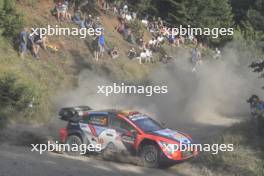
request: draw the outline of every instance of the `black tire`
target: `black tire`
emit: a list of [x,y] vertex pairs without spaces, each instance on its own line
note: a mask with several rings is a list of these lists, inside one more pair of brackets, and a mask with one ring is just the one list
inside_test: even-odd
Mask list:
[[112,158],[112,160],[115,155],[117,149],[116,148],[114,144],[113,143],[109,143],[106,147],[102,152],[102,157],[104,160],[108,160]]
[[142,162],[143,166],[145,167],[154,168],[158,168],[160,165],[160,149],[155,145],[147,145],[143,146],[141,150],[140,155]]
[[77,144],[79,147],[82,143],[82,141],[80,137],[76,135],[71,135],[69,136],[68,136],[66,140],[66,144],[69,144],[70,148],[70,151],[65,151],[67,155],[74,156],[78,156],[82,155],[80,150],[78,151],[72,151],[71,148],[72,150],[72,145],[75,144]]

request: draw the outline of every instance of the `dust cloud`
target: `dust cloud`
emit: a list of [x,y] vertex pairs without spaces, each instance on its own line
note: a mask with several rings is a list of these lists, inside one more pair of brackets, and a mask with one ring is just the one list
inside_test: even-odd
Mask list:
[[[55,108],[59,111],[60,108],[70,106],[88,105],[94,109],[128,109],[140,111],[149,115],[161,122],[165,123],[167,127],[174,129],[179,129],[193,135],[197,138],[204,137],[208,137],[208,133],[212,134],[217,132],[227,126],[244,119],[249,118],[249,108],[246,101],[251,94],[257,94],[263,96],[262,83],[255,73],[252,73],[248,66],[251,61],[248,57],[251,53],[239,52],[232,47],[226,47],[222,53],[222,59],[217,60],[211,59],[205,59],[201,64],[196,67],[196,71],[192,73],[193,67],[190,61],[190,52],[186,50],[182,50],[171,63],[162,65],[143,80],[136,80],[127,84],[162,86],[168,86],[168,94],[154,94],[150,98],[144,95],[128,94],[113,94],[108,97],[102,94],[97,94],[98,89],[97,86],[104,85],[113,85],[114,82],[121,84],[113,78],[110,80],[108,75],[98,74],[88,70],[83,71],[79,76],[78,86],[74,90],[66,91],[61,91],[55,99]],[[1,141],[8,141],[20,145],[28,145],[32,143],[43,143],[50,139],[58,139],[58,129],[66,126],[66,122],[59,120],[55,114],[49,124],[35,126],[24,124],[16,125],[6,129],[2,134]]]
[[159,68],[151,73],[149,77],[142,81],[142,84],[154,85],[164,85],[168,86],[168,93],[156,95],[149,97],[142,95],[128,94],[117,95],[115,94],[107,97],[101,94],[97,94],[97,86],[104,85],[113,85],[113,81],[89,71],[83,71],[79,77],[79,86],[74,90],[66,92],[62,92],[58,97],[56,101],[58,109],[65,106],[70,106],[87,105],[95,109],[115,108],[120,109],[132,109],[141,111],[145,113],[149,114],[160,121],[167,123],[169,127],[177,126],[177,124],[191,123],[211,125],[227,125],[245,118],[249,118],[249,109],[246,100],[252,93],[261,95],[261,81],[257,77],[248,67],[250,61],[246,52],[242,53],[227,45],[222,52],[222,58],[217,60],[213,59],[205,59],[201,64],[196,67],[196,71],[192,72],[193,66],[190,61],[190,52],[185,50],[177,54],[176,59],[169,64],[163,65]]

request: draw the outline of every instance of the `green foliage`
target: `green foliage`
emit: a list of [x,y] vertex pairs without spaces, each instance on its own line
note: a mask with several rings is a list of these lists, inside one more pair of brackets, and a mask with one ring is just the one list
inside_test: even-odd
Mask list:
[[235,23],[240,26],[239,27],[243,36],[246,40],[245,42],[249,45],[260,49],[264,52],[264,0],[253,0],[255,1],[247,0],[232,0],[231,3],[232,3],[233,11],[235,18]]
[[35,94],[32,88],[28,85],[24,83],[20,83],[17,77],[13,74],[8,73],[1,76],[0,81],[0,121],[8,119],[13,118],[19,119],[27,116],[29,111],[27,110],[31,107],[28,106],[32,103],[33,98]]
[[37,1],[38,0],[27,0],[27,2],[32,8],[36,7]]
[[[211,28],[209,29],[218,28],[230,28],[234,27],[233,15],[231,5],[229,4],[229,0],[224,0],[220,1],[216,0],[172,0],[154,1],[154,0],[146,2],[143,0],[138,0],[137,8],[138,6],[141,11],[146,12],[152,11],[149,9],[155,9],[152,12],[154,16],[160,16],[168,22],[171,26],[176,27],[179,25],[187,26],[188,25],[195,28]],[[209,44],[221,44],[231,39],[230,37],[226,36],[221,36],[215,40],[210,36],[203,36],[199,38]]]
[[143,35],[145,30],[145,28],[143,24],[138,20],[136,20],[132,21],[132,22],[128,24],[132,31],[135,36],[136,40],[140,39]]
[[22,14],[18,14],[15,9],[15,1],[13,0],[4,0],[3,3],[3,7],[0,11],[0,27],[2,30],[2,35],[8,38],[13,38],[17,36],[23,25],[23,19],[21,15]]

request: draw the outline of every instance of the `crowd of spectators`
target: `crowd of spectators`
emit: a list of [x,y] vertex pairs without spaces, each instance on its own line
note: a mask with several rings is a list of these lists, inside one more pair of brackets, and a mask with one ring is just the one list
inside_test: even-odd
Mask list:
[[[118,24],[115,29],[119,33],[123,36],[123,38],[133,46],[129,51],[127,55],[129,59],[137,59],[141,65],[141,63],[155,62],[153,55],[164,43],[168,43],[169,45],[179,47],[189,43],[193,44],[194,47],[191,52],[191,61],[196,65],[200,63],[202,56],[198,46],[203,46],[202,42],[199,42],[195,36],[179,36],[173,35],[169,32],[168,24],[159,17],[151,17],[146,15],[142,18],[140,18],[136,11],[131,10],[127,3],[112,3],[108,0],[98,0],[99,6],[102,11],[107,14],[112,13],[118,18]],[[99,16],[94,16],[86,12],[83,12],[80,7],[78,7],[70,12],[70,3],[66,0],[59,0],[55,2],[54,7],[51,12],[57,19],[60,22],[72,22],[79,26],[79,28],[100,28],[104,30]],[[40,35],[31,35],[27,28],[20,33],[20,43],[19,50],[22,57],[28,48],[30,50],[34,57],[39,58],[38,52],[40,48],[46,49],[48,40],[46,36],[40,38]],[[92,37],[91,47],[96,61],[103,57],[106,50],[111,58],[115,59],[119,57],[119,52],[117,46],[110,49],[107,47],[104,33],[103,30],[101,35]],[[134,20],[140,21],[145,28],[150,32],[152,37],[149,41],[144,40],[144,37],[136,38],[129,24],[133,23]],[[165,54],[158,60],[164,63],[168,63],[172,57]],[[214,58],[217,59],[221,57],[221,51],[216,47]]]

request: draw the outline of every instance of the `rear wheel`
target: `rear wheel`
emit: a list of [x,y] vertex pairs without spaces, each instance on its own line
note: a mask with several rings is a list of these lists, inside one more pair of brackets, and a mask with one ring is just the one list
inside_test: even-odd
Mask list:
[[69,147],[69,151],[65,151],[68,155],[73,156],[80,156],[81,154],[80,146],[82,145],[82,141],[80,137],[76,135],[70,135],[72,136],[68,136],[66,140],[66,144],[68,144],[70,148]]
[[145,145],[147,146],[143,146],[141,152],[140,156],[144,167],[155,168],[159,167],[160,155],[160,149],[155,145]]

